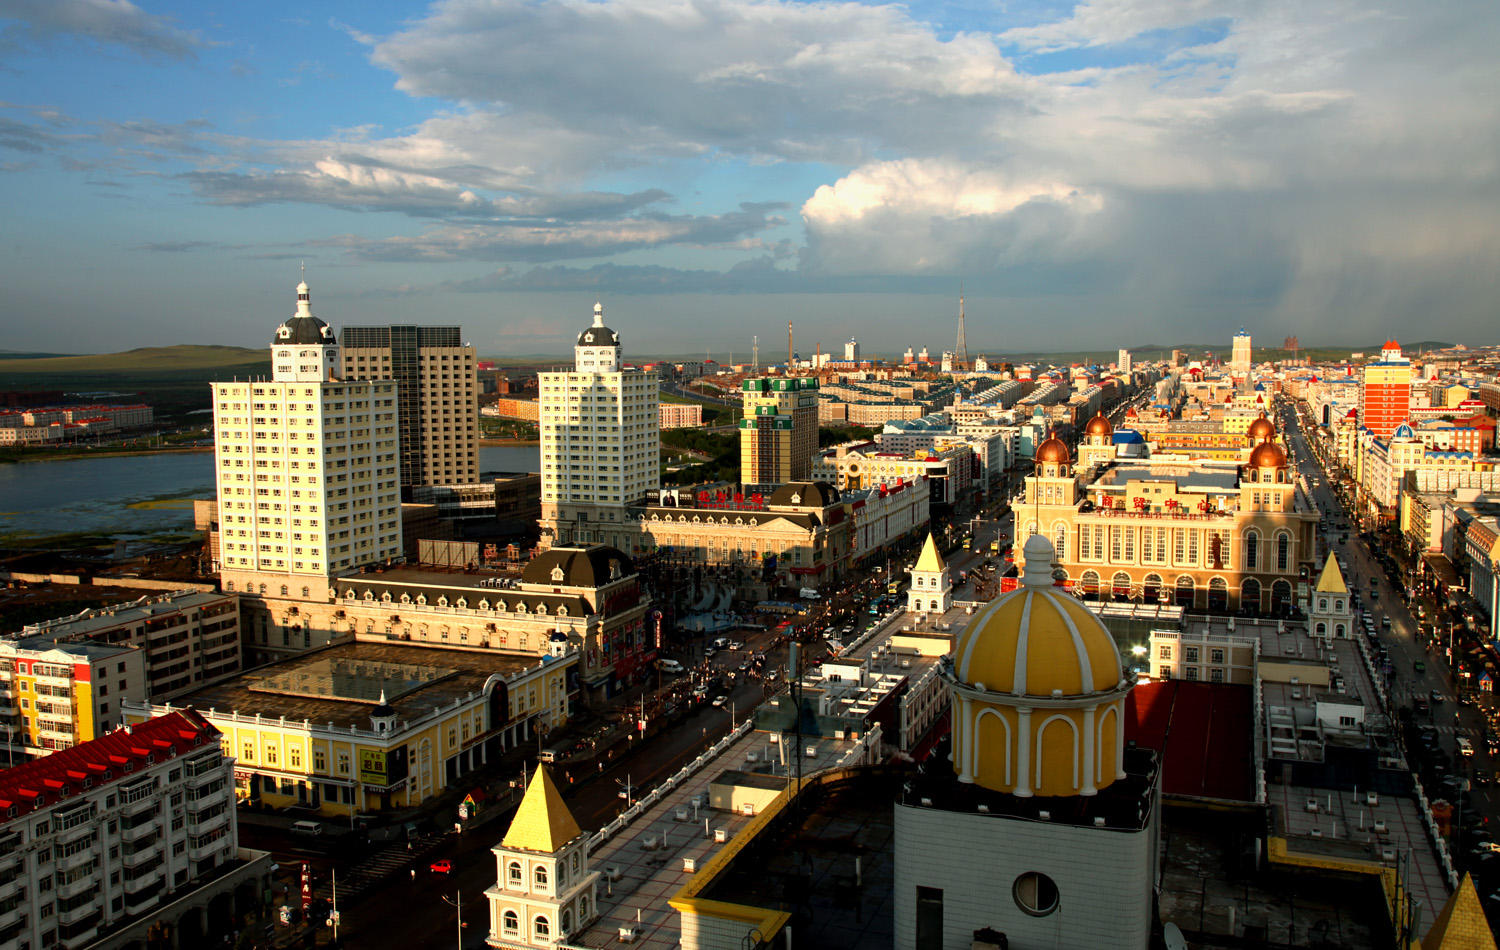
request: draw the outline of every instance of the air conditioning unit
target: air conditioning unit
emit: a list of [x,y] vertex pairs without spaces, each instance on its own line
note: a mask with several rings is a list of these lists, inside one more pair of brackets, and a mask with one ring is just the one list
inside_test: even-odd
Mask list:
[[756,805],[752,802],[744,802],[741,807],[741,813],[743,816],[752,817],[756,814]]
[[1374,830],[1376,834],[1382,834],[1380,835],[1388,834],[1388,828],[1385,821],[1381,820],[1377,820],[1374,824]]
[[695,873],[696,867],[696,860],[691,857],[684,857],[682,860],[682,870],[687,873]]
[[642,849],[648,851],[656,851],[660,844],[659,838],[655,835],[643,837],[641,845]]
[[714,841],[717,843],[725,843],[728,839],[728,833],[726,828],[721,827],[714,829]]
[[625,927],[621,926],[618,931],[618,938],[621,943],[633,943],[635,939],[634,927]]
[[1318,813],[1320,810],[1320,804],[1317,798],[1307,798],[1305,806],[1305,810],[1310,813]]

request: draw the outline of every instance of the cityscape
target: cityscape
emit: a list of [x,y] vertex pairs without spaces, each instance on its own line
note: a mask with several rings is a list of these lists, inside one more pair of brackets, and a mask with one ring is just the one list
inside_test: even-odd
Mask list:
[[966,4],[449,0],[327,12],[119,0],[0,3],[0,172],[11,218],[0,391],[0,950],[403,948],[567,950],[1495,949],[1500,906],[1500,345],[1493,316],[1500,219],[1493,152],[1496,18],[1470,6],[1280,10],[1113,1],[993,10]]

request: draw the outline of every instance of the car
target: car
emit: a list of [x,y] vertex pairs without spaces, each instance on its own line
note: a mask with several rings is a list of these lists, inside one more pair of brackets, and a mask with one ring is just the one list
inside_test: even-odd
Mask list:
[[1424,661],[1415,661],[1413,665],[1414,671],[1419,674],[1425,673],[1426,667]]
[[1435,689],[1430,691],[1429,695],[1432,703],[1435,704],[1440,704],[1444,702],[1444,694],[1440,691]]
[[740,641],[730,641],[726,647],[730,650],[735,651],[744,650],[745,644]]
[[1414,703],[1414,707],[1417,712],[1422,713],[1428,712],[1430,708],[1428,702],[1423,699],[1417,699]]
[[452,870],[452,865],[450,859],[440,859],[430,863],[430,872],[437,874],[449,874]]
[[728,697],[724,695],[717,695],[712,701],[712,705],[716,707],[723,707],[728,701]]

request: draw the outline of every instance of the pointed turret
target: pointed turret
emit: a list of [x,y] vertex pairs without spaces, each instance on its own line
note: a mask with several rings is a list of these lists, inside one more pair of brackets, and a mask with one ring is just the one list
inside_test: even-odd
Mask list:
[[942,572],[946,565],[937,548],[933,535],[929,533],[913,570],[920,572]]
[[502,848],[523,850],[549,854],[557,852],[582,833],[580,827],[562,799],[546,768],[538,764],[521,803],[501,844]]
[[1348,594],[1348,589],[1334,554],[1330,551],[1315,589],[1318,593],[1329,593]]
[[1455,891],[1450,897],[1431,928],[1421,942],[1421,950],[1496,950],[1496,943],[1479,900],[1471,875],[1466,873]]

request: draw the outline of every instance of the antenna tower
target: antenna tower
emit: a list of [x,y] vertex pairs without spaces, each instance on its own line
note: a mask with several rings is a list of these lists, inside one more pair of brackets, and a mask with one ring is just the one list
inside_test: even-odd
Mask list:
[[966,343],[964,296],[961,287],[960,302],[960,309],[955,353],[956,363],[956,369],[966,369],[968,364],[968,357]]
[[787,374],[790,375],[793,373],[794,354],[793,343],[794,338],[792,321],[788,321],[788,340],[787,363]]
[[760,370],[759,366],[758,343],[758,336],[752,336],[752,375],[758,375]]

